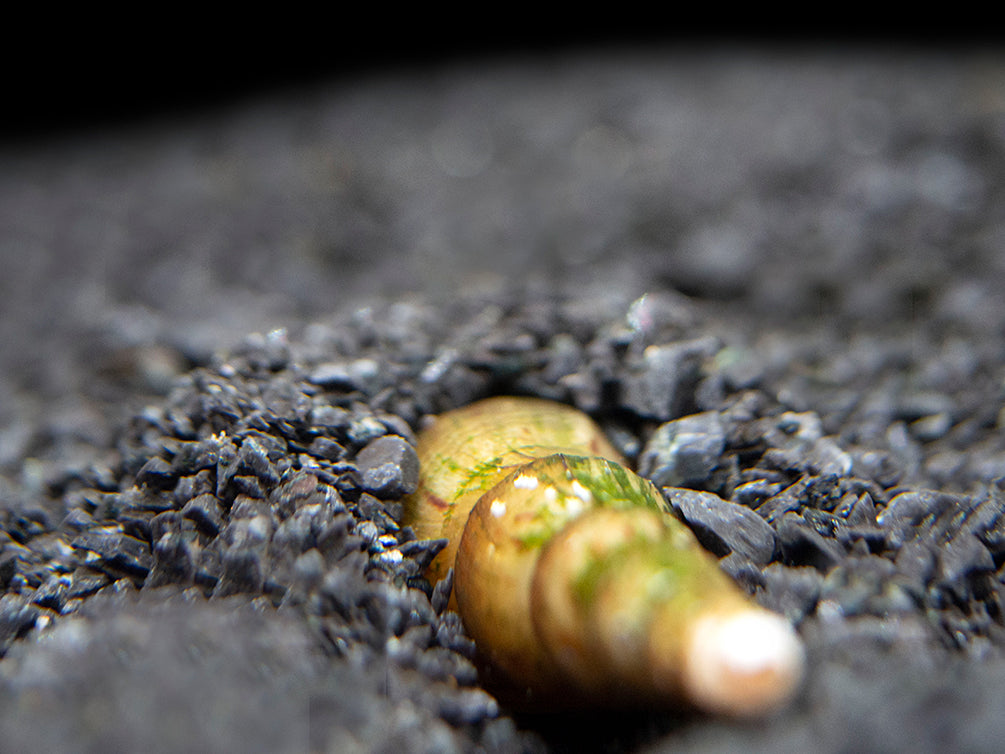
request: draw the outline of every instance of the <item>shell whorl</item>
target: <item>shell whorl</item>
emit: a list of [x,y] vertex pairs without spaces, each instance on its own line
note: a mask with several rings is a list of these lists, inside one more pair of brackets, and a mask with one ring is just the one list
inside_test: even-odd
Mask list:
[[801,679],[804,653],[795,632],[782,618],[757,606],[722,570],[685,525],[672,515],[664,498],[651,482],[633,474],[590,417],[570,407],[533,398],[492,398],[440,416],[419,436],[420,488],[406,502],[406,519],[421,537],[446,537],[450,541],[426,574],[435,582],[455,567],[452,601],[478,649],[485,677],[494,690],[525,705],[564,706],[598,703],[683,704],[733,715],[755,715],[781,706],[791,695]]

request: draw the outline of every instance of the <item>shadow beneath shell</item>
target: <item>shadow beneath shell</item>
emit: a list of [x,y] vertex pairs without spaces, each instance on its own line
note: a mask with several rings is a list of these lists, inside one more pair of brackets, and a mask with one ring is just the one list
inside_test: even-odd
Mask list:
[[520,729],[533,731],[543,739],[552,754],[619,754],[636,751],[643,745],[654,741],[695,721],[693,714],[633,709],[594,709],[590,710],[543,713],[515,713],[514,718]]

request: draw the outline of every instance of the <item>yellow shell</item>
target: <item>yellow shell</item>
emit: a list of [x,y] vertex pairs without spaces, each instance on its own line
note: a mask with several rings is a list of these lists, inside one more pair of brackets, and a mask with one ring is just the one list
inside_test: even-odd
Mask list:
[[718,566],[685,526],[670,513],[664,498],[650,482],[632,473],[589,417],[567,406],[535,399],[494,398],[445,414],[419,436],[420,480],[418,491],[406,501],[406,519],[421,537],[449,537],[450,544],[430,567],[429,579],[439,580],[454,564],[454,602],[479,651],[486,683],[511,701],[548,707],[601,703],[682,704],[735,715],[758,714],[778,707],[790,697],[801,679],[804,652],[793,630],[782,618],[757,606]]
[[572,407],[540,399],[496,396],[438,416],[432,425],[419,434],[417,444],[420,469],[417,491],[405,500],[405,517],[420,539],[448,538],[449,544],[431,563],[426,575],[432,583],[439,582],[453,566],[462,531],[471,510],[479,498],[512,470],[536,458],[559,452],[600,456],[620,463],[624,460],[590,418]]

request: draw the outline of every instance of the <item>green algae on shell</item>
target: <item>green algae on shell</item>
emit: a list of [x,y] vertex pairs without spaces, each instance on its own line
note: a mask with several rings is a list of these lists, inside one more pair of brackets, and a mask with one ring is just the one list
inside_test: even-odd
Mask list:
[[416,450],[421,464],[417,491],[405,499],[405,519],[421,539],[447,538],[448,544],[431,563],[426,575],[432,583],[441,580],[453,565],[461,534],[470,511],[480,497],[513,470],[533,459],[559,452],[602,457],[622,464],[623,459],[592,419],[572,407],[540,399],[508,397],[494,397],[437,416],[431,426],[419,433]]
[[454,564],[454,604],[476,645],[487,684],[509,701],[537,708],[619,703],[688,706],[731,715],[758,715],[777,708],[789,699],[801,680],[804,660],[801,642],[786,620],[760,607],[728,577],[682,522],[672,515],[665,500],[653,484],[630,471],[590,418],[567,406],[534,399],[495,398],[441,416],[419,438],[420,486],[406,504],[406,519],[421,536],[450,537],[443,561],[430,569],[430,578],[437,581]]

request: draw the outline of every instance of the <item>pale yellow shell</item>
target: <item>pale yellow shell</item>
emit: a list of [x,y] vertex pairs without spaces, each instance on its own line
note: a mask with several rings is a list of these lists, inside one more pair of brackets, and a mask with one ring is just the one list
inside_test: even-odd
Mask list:
[[599,456],[621,463],[623,459],[592,419],[572,407],[540,399],[496,396],[441,415],[419,434],[417,446],[420,468],[417,491],[405,499],[405,517],[420,539],[448,538],[449,544],[432,562],[427,573],[430,582],[440,581],[453,566],[462,531],[469,514],[479,497],[514,469],[534,459],[558,452]]
[[792,628],[779,617],[757,606],[718,566],[683,523],[670,514],[664,498],[650,482],[632,473],[590,418],[567,406],[534,399],[496,397],[444,415],[419,436],[420,488],[406,503],[406,520],[422,538],[448,537],[451,542],[429,569],[430,580],[439,580],[453,564],[455,604],[480,653],[484,682],[513,703],[549,707],[600,703],[683,704],[736,715],[759,714],[783,704],[798,686],[803,666],[803,650]]

